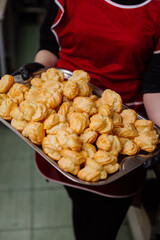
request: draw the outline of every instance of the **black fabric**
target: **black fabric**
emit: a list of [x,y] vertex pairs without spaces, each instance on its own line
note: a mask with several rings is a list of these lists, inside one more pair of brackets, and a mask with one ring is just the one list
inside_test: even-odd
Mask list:
[[153,54],[150,59],[147,65],[147,68],[144,74],[144,76],[142,84],[143,89],[143,93],[156,93],[160,92],[160,54]]
[[145,0],[111,0],[112,2],[123,5],[137,5],[142,3],[147,1]]
[[72,201],[73,221],[76,240],[86,240],[90,239],[95,240],[99,239],[102,240],[115,240],[118,232],[127,212],[129,207],[132,203],[133,197],[125,198],[109,198],[105,197],[89,192],[83,190],[77,189],[70,187],[65,187]]
[[53,1],[46,1],[46,10],[47,10],[45,18],[41,26],[40,31],[40,46],[39,50],[41,50],[43,49],[51,51],[53,53],[58,57],[59,47],[59,46],[56,39],[54,35],[51,31],[51,27],[55,19],[58,12],[58,7],[56,3],[52,0]]

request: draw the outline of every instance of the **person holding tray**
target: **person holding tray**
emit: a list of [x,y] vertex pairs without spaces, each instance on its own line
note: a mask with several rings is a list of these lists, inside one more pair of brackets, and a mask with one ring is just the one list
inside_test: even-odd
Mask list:
[[[82,69],[90,74],[92,84],[104,90],[107,88],[114,90],[121,95],[123,102],[129,107],[139,112],[144,114],[143,95],[144,93],[144,101],[149,118],[160,126],[158,106],[160,95],[159,79],[160,75],[160,1],[152,0],[92,0],[88,1],[84,0],[79,1],[75,0],[48,0],[46,3],[46,16],[40,28],[40,47],[35,57],[35,62],[39,63],[46,67],[58,67],[73,71],[78,69]],[[36,162],[39,169],[43,170],[42,174],[47,179],[54,180],[58,178],[64,184],[67,191],[72,200],[73,206],[73,219],[75,234],[77,240],[100,239],[107,239],[112,240],[116,239],[117,234],[124,218],[133,200],[135,193],[140,191],[145,179],[145,170],[142,168],[137,176],[138,184],[135,179],[128,178],[124,184],[130,187],[130,182],[135,180],[136,187],[133,192],[127,196],[119,195],[119,189],[124,186],[114,185],[113,193],[106,185],[105,194],[97,194],[89,191],[74,187],[70,187],[64,181],[62,174],[58,172],[55,168],[47,163],[43,158],[36,154]]]

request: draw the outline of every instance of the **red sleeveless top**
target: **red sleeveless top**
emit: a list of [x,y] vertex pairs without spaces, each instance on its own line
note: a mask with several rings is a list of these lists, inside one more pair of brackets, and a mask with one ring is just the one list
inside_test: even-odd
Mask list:
[[59,59],[56,66],[70,70],[81,69],[86,70],[90,75],[93,83],[97,86],[104,89],[109,88],[116,91],[122,96],[123,103],[141,101],[141,82],[146,66],[148,60],[151,55],[160,51],[160,2],[155,0],[148,0],[136,5],[123,5],[107,0],[55,0],[56,3],[59,7],[58,14],[52,26],[51,30],[55,35],[60,46]]

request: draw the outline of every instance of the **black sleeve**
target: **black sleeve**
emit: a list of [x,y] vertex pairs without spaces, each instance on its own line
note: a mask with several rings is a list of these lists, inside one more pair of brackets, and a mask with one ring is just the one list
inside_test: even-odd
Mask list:
[[143,89],[143,93],[156,93],[160,92],[160,54],[153,54],[150,59],[148,63],[147,68],[145,72],[142,84]]
[[45,5],[46,9],[46,14],[43,23],[41,24],[40,31],[40,46],[39,50],[45,49],[50,51],[56,55],[58,58],[59,46],[56,39],[54,35],[51,31],[51,27],[57,15],[58,11],[58,7],[56,3],[52,0],[47,0]]

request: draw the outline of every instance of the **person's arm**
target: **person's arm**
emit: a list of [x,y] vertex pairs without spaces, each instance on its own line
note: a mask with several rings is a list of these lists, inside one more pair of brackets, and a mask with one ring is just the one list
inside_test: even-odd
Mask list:
[[35,62],[41,63],[42,64],[46,67],[52,67],[56,66],[57,60],[58,62],[58,57],[50,51],[48,50],[42,49],[44,50],[39,50],[36,55],[34,61]]
[[160,126],[160,53],[158,54],[153,54],[149,62],[148,61],[148,66],[145,73],[143,81],[143,98],[144,104],[148,118],[158,125]]
[[149,119],[153,121],[153,122],[159,126],[160,126],[160,93],[145,93],[143,96],[144,105]]
[[46,15],[42,24],[40,28],[40,46],[38,51],[35,57],[34,62],[37,62],[42,64],[46,67],[54,67],[56,64],[58,60],[59,45],[58,44],[56,39],[54,35],[51,31],[51,27],[56,17],[58,12],[58,8],[57,4],[53,1],[48,0],[47,2],[46,0]]

